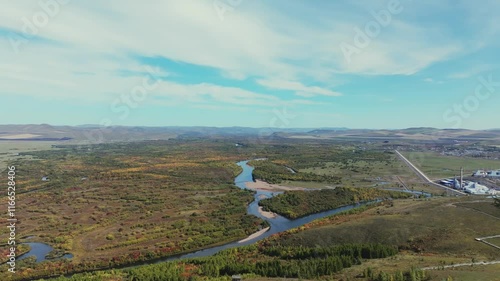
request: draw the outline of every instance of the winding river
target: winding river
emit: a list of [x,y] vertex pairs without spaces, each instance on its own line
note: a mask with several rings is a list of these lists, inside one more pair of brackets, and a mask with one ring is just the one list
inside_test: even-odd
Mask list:
[[[311,215],[294,220],[290,220],[284,217],[278,215],[273,218],[266,218],[259,213],[259,201],[264,198],[270,198],[282,192],[271,192],[258,190],[254,196],[254,200],[247,206],[247,213],[258,217],[266,221],[270,224],[269,230],[261,235],[250,239],[246,239],[235,242],[228,243],[223,245],[205,249],[187,254],[175,255],[168,258],[163,258],[151,261],[139,262],[132,265],[125,266],[117,268],[128,268],[146,264],[156,263],[186,258],[204,257],[213,255],[222,250],[252,244],[258,241],[266,238],[274,234],[298,227],[314,220],[339,213],[359,206],[362,204],[356,204],[343,207]],[[253,181],[252,173],[254,168],[248,165],[249,160],[236,163],[244,170],[235,179],[235,185],[241,189],[247,189],[246,183]],[[20,260],[32,255],[36,256],[38,262],[45,260],[45,255],[51,251],[52,247],[43,243],[26,243],[31,245],[31,251],[23,255]],[[62,258],[72,258],[69,253]]]
[[[195,252],[163,259],[157,262],[175,260],[181,258],[191,258],[211,256],[222,250],[241,246],[245,245],[249,245],[266,238],[274,234],[298,227],[314,220],[339,213],[344,211],[349,210],[361,205],[361,204],[350,205],[323,212],[292,220],[286,218],[278,215],[276,218],[266,218],[259,213],[259,206],[258,204],[261,199],[275,196],[282,192],[271,192],[258,190],[254,196],[254,201],[248,205],[247,212],[260,218],[267,221],[270,225],[270,229],[260,236],[241,242],[233,242],[219,246],[202,250]],[[236,164],[244,170],[235,179],[235,185],[241,189],[247,189],[246,183],[253,181],[252,173],[254,168],[248,165],[249,160],[245,161],[241,161]]]

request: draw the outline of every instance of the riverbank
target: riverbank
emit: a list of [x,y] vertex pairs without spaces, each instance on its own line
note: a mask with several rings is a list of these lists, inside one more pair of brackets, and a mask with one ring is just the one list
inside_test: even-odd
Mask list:
[[266,227],[268,228],[265,228],[253,234],[252,234],[246,238],[242,240],[238,241],[238,243],[243,243],[249,241],[262,235],[270,229],[270,227]]
[[277,217],[278,216],[277,214],[273,212],[265,211],[264,212],[263,207],[259,206],[258,208],[259,214],[268,219],[273,219]]
[[249,189],[253,190],[274,191],[283,191],[302,190],[306,190],[305,188],[299,187],[294,187],[286,186],[275,184],[270,184],[266,182],[259,180],[254,181],[256,182],[250,181],[251,182],[246,182],[246,187]]

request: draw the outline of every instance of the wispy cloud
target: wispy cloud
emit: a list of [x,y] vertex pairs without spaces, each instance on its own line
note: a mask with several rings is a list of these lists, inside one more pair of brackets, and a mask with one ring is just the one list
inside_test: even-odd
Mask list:
[[493,66],[489,65],[477,65],[475,66],[474,66],[459,72],[455,72],[449,75],[448,74],[448,78],[455,79],[464,79],[474,77],[485,72],[489,71],[494,68]]
[[285,100],[269,94],[263,94],[250,91],[235,87],[225,87],[208,83],[194,84],[181,84],[170,81],[162,81],[154,94],[159,97],[167,98],[167,100],[175,103],[196,104],[208,104],[212,103],[245,106],[257,106],[272,107],[288,105],[316,105],[320,103],[308,100],[298,99]]
[[256,82],[263,86],[273,89],[294,91],[297,96],[306,97],[312,97],[320,95],[323,96],[337,97],[342,95],[341,93],[337,92],[327,89],[316,86],[306,86],[299,82],[293,81],[282,80],[272,79],[260,79]]
[[[177,73],[175,67],[160,69],[162,79],[155,90],[150,92],[153,101],[160,101],[164,104],[193,105],[205,108],[234,107],[268,107],[285,104],[306,110],[308,105],[329,105],[326,101],[344,102],[352,95],[360,96],[371,93],[380,97],[388,95],[392,98],[398,93],[388,93],[394,88],[411,90],[425,81],[428,88],[444,79],[468,78],[486,71],[498,69],[496,50],[500,44],[497,11],[499,1],[487,1],[480,5],[467,1],[404,1],[404,12],[394,16],[388,26],[348,63],[339,47],[340,42],[350,42],[356,34],[355,27],[364,28],[373,18],[373,13],[387,7],[387,1],[353,2],[321,1],[316,5],[301,1],[257,1],[239,6],[221,22],[212,1],[183,0],[177,1],[150,0],[147,4],[129,0],[89,1],[69,1],[34,35],[15,53],[10,41],[15,35],[25,34],[29,28],[25,19],[32,22],[35,14],[41,11],[39,1],[7,1],[0,11],[0,95],[20,95],[39,99],[62,100],[81,104],[93,103],[106,105],[131,89],[143,79],[145,66],[161,67],[161,59],[192,65],[187,72]],[[201,75],[192,80],[186,79],[186,75],[197,76],[196,67],[211,69],[211,75]],[[448,88],[448,95],[456,94],[456,89]]]
[[441,80],[437,80],[433,78],[429,77],[426,78],[422,80],[425,82],[435,84],[441,84],[445,82]]

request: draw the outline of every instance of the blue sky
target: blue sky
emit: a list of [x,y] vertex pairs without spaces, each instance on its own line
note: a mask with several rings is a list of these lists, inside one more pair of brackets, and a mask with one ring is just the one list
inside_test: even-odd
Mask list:
[[78,125],[82,124],[166,126],[329,127],[372,128],[396,128],[421,127],[487,129],[499,128],[500,112],[500,20],[497,14],[500,9],[499,1],[481,1],[481,6],[472,1],[423,1],[401,0],[377,1],[297,1],[201,0],[167,1],[153,0],[148,2],[115,0],[105,1],[25,0],[5,2],[0,12],[0,124],[27,124]]

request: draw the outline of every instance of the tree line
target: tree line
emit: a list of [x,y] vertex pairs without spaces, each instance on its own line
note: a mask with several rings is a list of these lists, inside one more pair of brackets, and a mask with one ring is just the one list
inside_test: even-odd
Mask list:
[[412,197],[412,195],[408,193],[389,191],[377,189],[355,188],[341,187],[334,189],[327,189],[311,191],[287,191],[274,197],[259,201],[259,205],[266,211],[271,211],[277,213],[290,219],[294,219],[312,214],[330,210],[343,206],[365,201],[372,201],[377,199],[390,198],[395,199]]

